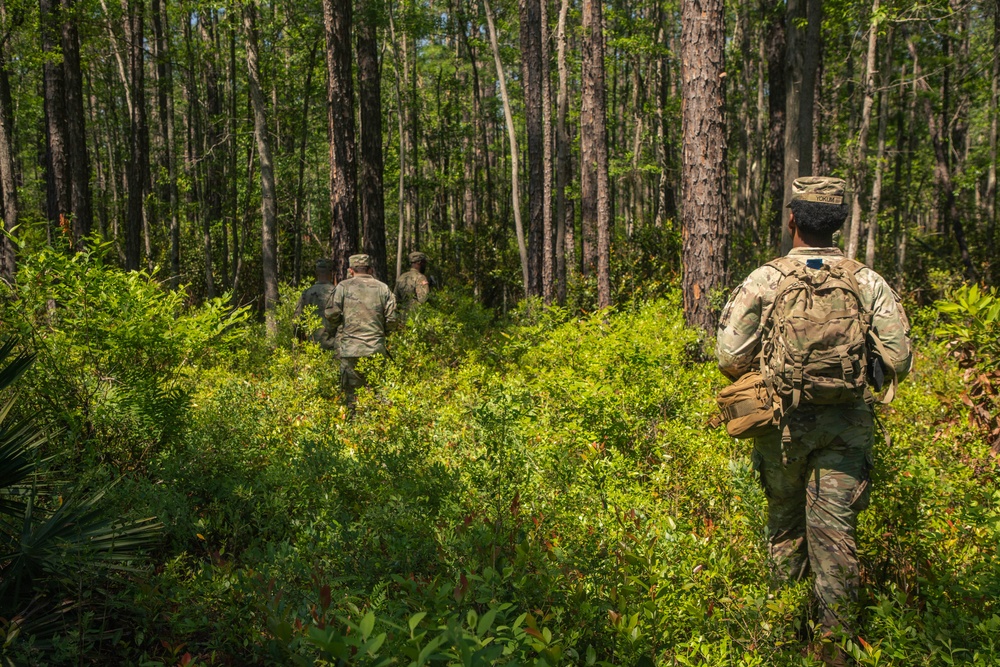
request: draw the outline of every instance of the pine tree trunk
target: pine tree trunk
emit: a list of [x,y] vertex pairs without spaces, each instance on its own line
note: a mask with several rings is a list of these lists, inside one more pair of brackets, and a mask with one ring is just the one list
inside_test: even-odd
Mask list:
[[555,297],[555,265],[556,231],[553,221],[552,201],[553,197],[553,144],[552,121],[552,98],[550,68],[550,33],[548,21],[548,0],[540,0],[541,16],[542,104],[543,155],[542,212],[543,257],[542,262],[542,295],[546,304],[551,306]]
[[543,249],[543,181],[544,163],[542,109],[542,78],[543,72],[541,34],[541,0],[519,0],[520,42],[525,125],[527,138],[528,180],[528,292],[529,296],[541,296]]
[[298,151],[298,166],[294,218],[293,275],[293,285],[299,285],[302,277],[302,257],[303,217],[306,206],[305,197],[305,181],[306,153],[309,135],[309,118],[313,89],[312,82],[319,42],[315,41],[311,49],[308,61],[306,78],[303,90],[303,107],[300,121],[300,133]]
[[850,232],[847,243],[846,256],[852,260],[856,257],[860,241],[862,214],[860,194],[865,187],[867,171],[866,166],[867,143],[875,91],[875,77],[877,42],[877,29],[876,19],[879,9],[879,0],[873,0],[871,9],[865,72],[864,79],[864,93],[858,138],[854,161],[854,175],[851,219],[850,220]]
[[40,20],[42,51],[46,58],[43,63],[43,91],[46,126],[46,161],[47,211],[50,227],[68,232],[71,214],[71,178],[68,154],[68,137],[65,81],[60,41],[61,9],[58,0],[40,0]]
[[[581,108],[581,196],[584,218],[585,263],[589,264],[588,272],[596,269],[598,308],[610,307],[610,228],[611,207],[608,162],[607,113],[606,99],[602,0],[582,0],[583,48],[581,68],[582,89]],[[587,247],[588,231],[591,232],[591,245]]]
[[780,250],[785,218],[784,199],[784,149],[786,97],[785,62],[786,36],[784,17],[777,8],[766,8],[770,13],[770,22],[767,28],[768,42],[767,60],[768,64],[768,100],[769,118],[767,156],[770,207],[768,216],[769,246],[776,251]]
[[484,0],[484,7],[495,64],[500,93],[508,134],[511,163],[512,208],[521,264],[524,296],[530,296],[530,284],[529,261],[521,215],[519,176],[519,164],[516,132],[509,98],[506,85],[506,78],[500,54],[497,33],[494,23],[492,12],[488,0]]
[[805,16],[808,22],[804,34],[804,42],[802,46],[802,76],[799,118],[799,154],[798,177],[812,175],[814,159],[813,153],[815,128],[814,123],[814,114],[817,83],[820,66],[822,35],[821,29],[823,17],[822,0],[805,0]]
[[[0,279],[10,285],[14,283],[16,271],[16,260],[15,245],[10,237],[15,235],[19,217],[17,182],[13,136],[14,116],[7,60],[7,45],[0,41],[0,208],[2,212],[4,233],[0,238]],[[7,19],[4,11],[0,8],[0,20]]]
[[682,171],[683,293],[685,317],[688,324],[713,333],[717,323],[717,314],[712,306],[712,295],[725,286],[728,278],[728,251],[730,231],[725,127],[723,114],[725,103],[722,73],[724,69],[724,0],[682,0],[681,66],[683,147]]
[[275,310],[278,300],[277,223],[277,209],[276,186],[266,112],[267,104],[262,91],[260,74],[255,0],[243,4],[243,19],[246,43],[249,88],[254,118],[254,131],[258,154],[260,159],[262,228],[262,263],[266,325],[269,334],[273,336],[278,331]]
[[351,40],[352,0],[323,0],[328,76],[328,93],[327,97],[330,155],[331,250],[337,279],[343,279],[347,273],[349,256],[358,249],[355,123],[354,118]]
[[[84,238],[91,232],[93,218],[91,197],[89,156],[86,141],[85,115],[80,55],[80,40],[76,26],[77,20],[74,0],[62,0],[64,16],[61,39],[63,55],[68,159],[71,180],[70,197],[73,216],[72,233],[75,249],[82,250],[85,246]],[[148,135],[146,140],[147,178],[148,176]]]
[[142,251],[141,244],[144,221],[144,207],[149,178],[149,139],[146,115],[145,92],[144,31],[144,0],[126,0],[126,38],[129,57],[129,86],[132,102],[130,122],[130,153],[128,165],[128,198],[126,224],[126,256],[125,269],[134,271],[140,268]]
[[989,161],[986,192],[986,210],[987,218],[986,247],[994,247],[998,215],[997,197],[998,124],[998,115],[1000,115],[1000,0],[995,0],[993,7],[993,37],[992,44],[993,58],[991,84],[989,144]]
[[570,152],[570,143],[567,122],[569,104],[568,87],[568,71],[566,55],[567,40],[566,33],[566,25],[569,6],[569,0],[561,0],[556,39],[557,49],[558,88],[557,95],[557,124],[556,137],[557,149],[555,214],[556,220],[556,299],[559,304],[565,304],[567,284],[567,224],[572,227],[572,218],[568,217],[569,208],[567,204],[566,191],[571,177]]
[[[803,91],[805,35],[800,23],[805,17],[807,0],[788,0],[786,6],[785,29],[786,42],[785,59],[785,115],[783,157],[783,183],[782,212],[786,209],[791,197],[794,180],[799,177],[800,164],[802,100],[804,95]],[[781,236],[780,254],[784,255],[791,249],[792,239],[787,225],[780,224]]]
[[400,71],[400,57],[393,18],[390,12],[389,17],[390,40],[393,52],[393,66],[395,78],[395,93],[399,139],[399,176],[397,202],[398,229],[397,238],[395,279],[398,279],[402,272],[406,221],[405,211],[405,175],[407,171],[405,113],[402,101],[402,77]]
[[152,15],[157,58],[157,96],[161,122],[162,162],[165,167],[168,181],[166,185],[170,219],[169,226],[170,248],[170,287],[175,290],[180,284],[180,221],[178,211],[178,195],[174,138],[173,77],[168,17],[165,3],[160,0],[152,0]]
[[875,171],[871,197],[869,205],[868,226],[866,245],[866,256],[865,263],[871,268],[875,268],[876,243],[878,230],[878,223],[882,194],[882,186],[886,147],[886,138],[888,121],[889,91],[889,84],[887,75],[891,67],[892,45],[892,32],[890,28],[884,55],[882,70],[880,75],[881,85],[879,97],[879,121]]
[[387,279],[385,225],[383,182],[384,167],[382,149],[381,73],[379,68],[376,32],[377,15],[374,5],[369,5],[360,17],[357,32],[358,78],[361,126],[360,131],[361,145],[359,171],[364,248],[364,252],[371,256],[375,273],[382,280]]

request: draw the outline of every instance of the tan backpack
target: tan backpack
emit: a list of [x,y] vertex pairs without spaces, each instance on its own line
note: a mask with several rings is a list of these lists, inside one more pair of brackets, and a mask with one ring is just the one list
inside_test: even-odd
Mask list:
[[763,330],[759,372],[751,372],[721,392],[718,399],[722,419],[733,437],[755,437],[781,425],[785,417],[802,405],[835,405],[874,400],[868,386],[870,376],[888,372],[892,382],[882,402],[888,403],[894,397],[896,381],[890,364],[885,364],[886,350],[871,328],[872,315],[863,305],[856,274],[864,265],[848,259],[798,261],[784,256],[768,263],[782,274],[772,304],[762,317]]

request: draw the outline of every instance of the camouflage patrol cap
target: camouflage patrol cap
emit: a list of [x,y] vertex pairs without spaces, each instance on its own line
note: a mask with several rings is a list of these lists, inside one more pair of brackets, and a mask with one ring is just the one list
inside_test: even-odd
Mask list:
[[325,258],[321,258],[316,260],[315,269],[318,271],[331,271],[335,269],[335,262],[331,259]]
[[349,257],[349,268],[366,268],[371,266],[371,260],[369,255],[365,254],[356,254]]
[[846,183],[843,179],[832,177],[809,176],[796,179],[793,183],[790,203],[797,200],[836,205],[842,205],[846,199]]
[[412,264],[418,262],[427,260],[427,256],[423,252],[415,251],[408,254],[408,261]]

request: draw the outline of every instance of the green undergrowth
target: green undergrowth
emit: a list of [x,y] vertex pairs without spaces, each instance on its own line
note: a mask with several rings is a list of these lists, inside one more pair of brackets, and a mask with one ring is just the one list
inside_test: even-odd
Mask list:
[[[360,392],[357,417],[349,422],[336,396],[338,369],[330,354],[291,338],[293,292],[286,289],[275,340],[223,310],[190,315],[178,304],[162,307],[178,316],[154,334],[174,346],[162,372],[104,396],[95,392],[86,416],[66,406],[45,413],[54,424],[66,412],[78,426],[67,446],[94,476],[123,477],[112,494],[124,513],[156,516],[166,528],[145,572],[122,583],[115,593],[117,630],[90,643],[87,659],[123,664],[480,665],[807,665],[808,586],[770,591],[764,537],[764,497],[751,469],[748,446],[706,426],[722,377],[704,354],[706,342],[684,327],[678,294],[619,312],[585,316],[535,305],[499,322],[465,296],[441,293],[390,340],[391,356],[364,363],[371,387]],[[860,525],[865,607],[861,639],[848,646],[861,665],[1000,664],[1000,527],[996,461],[968,424],[960,371],[932,335],[934,314],[918,314],[918,369],[882,416],[892,442],[877,444],[874,498]],[[53,364],[75,359],[82,377],[91,372],[87,355],[69,356],[79,338],[64,332],[63,351],[47,336]],[[165,400],[172,425],[147,434],[149,416],[136,396]],[[105,414],[110,399],[130,408],[125,426]],[[71,651],[42,655],[22,652],[39,662],[77,661]],[[38,391],[55,392],[44,369],[31,380]],[[132,430],[149,443],[130,448]],[[111,430],[113,446],[96,436]]]

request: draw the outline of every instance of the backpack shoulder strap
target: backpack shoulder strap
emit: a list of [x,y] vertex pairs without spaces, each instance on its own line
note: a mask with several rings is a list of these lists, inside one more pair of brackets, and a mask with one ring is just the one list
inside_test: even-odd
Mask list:
[[778,271],[785,277],[793,275],[801,271],[804,265],[800,262],[787,256],[782,256],[767,262],[766,266],[770,266]]

